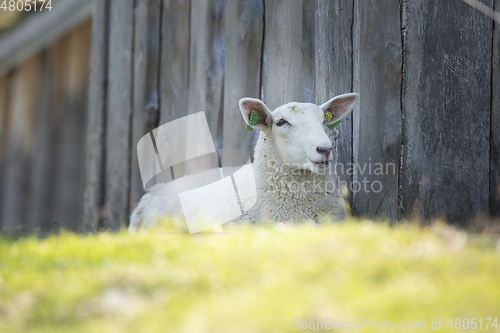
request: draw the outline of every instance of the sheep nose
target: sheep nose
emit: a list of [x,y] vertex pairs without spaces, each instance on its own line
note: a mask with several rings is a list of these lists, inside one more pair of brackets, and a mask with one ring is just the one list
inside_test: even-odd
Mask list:
[[326,157],[328,157],[330,153],[332,150],[332,148],[322,147],[317,147],[317,152],[322,155]]

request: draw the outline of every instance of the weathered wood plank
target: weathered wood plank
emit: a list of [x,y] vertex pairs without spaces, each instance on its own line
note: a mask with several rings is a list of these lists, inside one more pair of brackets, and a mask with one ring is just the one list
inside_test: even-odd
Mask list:
[[129,190],[130,181],[131,121],[133,100],[133,38],[134,4],[134,0],[110,0],[110,23],[108,63],[108,81],[106,133],[106,162],[105,197],[107,217],[104,224],[107,229],[115,230],[126,225],[128,220]]
[[92,45],[90,65],[90,79],[86,125],[87,131],[86,135],[85,182],[83,198],[82,229],[88,231],[98,231],[100,222],[99,212],[104,206],[104,175],[105,123],[105,119],[107,92],[106,86],[107,82],[108,64],[108,26],[109,22],[108,1],[104,0],[96,0],[93,11],[92,40]]
[[[493,94],[491,108],[491,138],[490,187],[490,199],[489,203],[491,216],[500,217],[500,22],[494,22],[493,40],[492,83],[493,84],[492,91]],[[500,12],[500,1],[496,0],[494,9],[498,12]]]
[[53,11],[44,11],[34,16],[0,40],[0,76],[11,70],[48,46],[70,30],[73,27],[88,19],[92,11],[93,0],[69,0],[59,2],[53,6]]
[[260,98],[260,91],[261,60],[263,48],[264,18],[264,5],[262,0],[240,0],[228,2],[226,10],[225,50],[224,115],[223,149],[240,149],[246,151],[253,157],[253,144],[259,131],[255,130],[251,132],[247,131],[238,106],[239,100],[244,97]]
[[302,102],[304,98],[303,55],[302,49],[303,43],[303,0],[292,1],[276,0],[274,1],[265,1],[265,40],[264,44],[265,62],[265,87],[264,96],[266,104],[271,110],[291,101]]
[[[441,212],[451,221],[457,224],[474,217],[477,211],[488,211],[490,150],[491,70],[492,42],[492,20],[461,1],[441,1],[413,0],[404,3],[404,83],[402,100],[404,137],[404,151],[401,175],[401,203],[402,213],[409,213],[416,203],[425,219]],[[487,0],[485,4],[491,6],[493,0]]]
[[160,124],[164,124],[186,115],[188,109],[189,65],[190,53],[189,49],[190,45],[190,0],[163,0],[163,7],[161,53],[160,102]]
[[29,163],[33,148],[34,116],[37,95],[36,90],[38,62],[38,58],[36,57],[29,60],[17,69],[11,78],[10,97],[10,114],[8,126],[9,128],[6,159],[5,159],[3,179],[1,186],[2,196],[2,213],[1,218],[3,230],[8,233],[24,230],[26,212],[29,206],[29,190],[28,185]]
[[[396,219],[398,214],[397,206],[398,200],[398,167],[400,156],[401,130],[401,112],[400,105],[401,71],[402,62],[401,57],[400,8],[398,1],[382,3],[371,1],[356,0],[355,7],[359,12],[359,19],[355,22],[360,25],[358,29],[359,45],[358,62],[356,69],[359,73],[359,92],[361,96],[359,111],[359,117],[354,116],[354,120],[358,122],[354,126],[354,143],[358,146],[353,149],[354,154],[353,161],[359,165],[353,181],[353,189],[358,191],[354,197],[352,208],[357,214]],[[384,167],[383,175],[375,174],[375,170],[380,164]],[[390,170],[386,171],[386,164]]]
[[26,221],[27,229],[32,231],[39,230],[44,226],[49,225],[51,218],[50,203],[52,198],[54,182],[52,168],[54,164],[54,157],[52,153],[51,131],[53,126],[52,121],[52,63],[50,60],[51,51],[44,51],[40,56],[38,75],[36,83],[38,87],[35,120],[34,147],[30,173],[30,191],[32,198]]
[[[57,231],[61,227],[65,227],[65,222],[64,217],[60,210],[62,205],[58,200],[61,196],[61,182],[64,181],[59,173],[62,169],[63,148],[65,144],[62,139],[64,133],[65,99],[65,87],[67,84],[67,44],[64,39],[59,39],[47,50],[48,56],[47,60],[49,63],[45,69],[48,71],[50,78],[49,84],[50,90],[50,116],[48,120],[49,126],[49,144],[50,148],[48,158],[52,161],[50,171],[47,177],[46,181],[50,186],[50,195],[46,195],[45,200],[45,205],[46,213],[36,222],[31,222],[45,232]],[[41,112],[38,107],[37,112]]]
[[140,139],[147,133],[157,127],[159,118],[159,93],[158,89],[160,48],[160,42],[161,0],[139,0],[136,4],[135,14],[134,53],[134,99],[132,127],[131,168],[130,191],[130,199],[129,214],[134,209],[142,196],[145,193],[142,182],[137,157],[137,151],[136,146]]
[[[318,104],[323,103],[337,95],[352,92],[353,88],[353,38],[352,34],[353,16],[353,2],[349,0],[344,0],[336,2],[316,0],[316,53],[316,99]],[[337,128],[330,132],[334,143],[334,160],[335,170],[341,182],[345,182],[349,189],[352,181],[352,174],[348,174],[349,163],[352,163],[352,116],[348,116]]]
[[8,130],[9,108],[9,77],[4,78],[0,79],[0,161],[3,161],[6,151],[7,138]]
[[[352,70],[353,74],[353,91],[359,93],[361,84],[360,79],[361,74],[360,71],[360,37],[361,31],[360,14],[360,1],[353,1],[353,15],[352,36],[353,58]],[[360,122],[360,103],[354,107],[351,115],[352,119],[351,121],[352,125],[352,160],[353,164],[359,153],[359,146],[360,136],[358,135]],[[352,213],[356,214],[356,212],[352,210],[353,205],[356,198],[357,192],[353,191],[352,184],[349,188],[351,211]],[[353,167],[352,182],[357,181],[358,177],[358,173],[356,168]]]
[[221,148],[222,144],[223,122],[224,64],[225,40],[224,28],[226,0],[191,0],[191,19],[190,24],[191,28],[189,66],[189,85],[188,114],[205,111],[210,131],[216,148]]
[[55,101],[54,109],[57,113],[54,121],[57,140],[54,147],[55,155],[53,168],[55,172],[54,182],[51,187],[54,200],[52,206],[52,213],[50,217],[58,226],[74,230],[80,226],[80,220],[82,212],[83,189],[84,179],[84,157],[81,153],[84,149],[84,142],[86,107],[86,101],[89,72],[89,58],[91,22],[87,21],[59,40],[58,58],[53,65],[59,67],[60,82],[59,80],[60,99]]
[[[8,132],[9,114],[9,95],[10,77],[5,77],[0,80],[0,184],[3,184],[3,176],[4,166],[7,155]],[[3,192],[2,190],[2,186],[0,186],[0,202],[3,202],[2,197]],[[0,204],[0,216],[2,216],[2,205]],[[2,221],[0,221],[0,231],[2,227]]]
[[62,119],[64,112],[64,89],[65,83],[64,79],[66,51],[65,48],[66,44],[60,39],[47,49],[47,60],[49,63],[45,69],[49,72],[50,79],[47,83],[50,88],[50,116],[48,120],[50,125],[49,128],[49,144],[50,148],[48,157],[51,162],[51,166],[46,181],[50,186],[50,195],[46,195],[45,200],[45,205],[46,213],[36,224],[39,229],[43,232],[56,232],[60,226],[64,226],[64,221],[61,220],[57,210],[57,196],[55,188],[59,188],[60,179],[58,174],[60,167],[56,165],[60,161],[60,157],[61,148],[63,144],[60,138],[62,125]]
[[303,1],[302,22],[302,70],[303,92],[303,97],[302,101],[306,103],[317,103],[316,94],[316,48],[321,46],[316,39],[316,9],[317,1]]

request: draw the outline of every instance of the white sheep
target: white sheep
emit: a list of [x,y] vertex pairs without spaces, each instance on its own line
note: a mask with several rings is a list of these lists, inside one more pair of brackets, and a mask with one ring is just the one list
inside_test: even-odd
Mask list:
[[[253,166],[257,191],[256,204],[245,213],[245,218],[253,222],[263,219],[285,222],[296,222],[309,219],[315,219],[322,214],[327,214],[335,220],[342,220],[345,215],[343,199],[336,187],[331,171],[332,151],[332,143],[326,132],[330,131],[328,126],[348,116],[359,99],[359,94],[352,93],[338,96],[319,106],[309,103],[300,103],[292,102],[279,107],[271,112],[262,101],[252,98],[241,98],[239,105],[245,122],[253,128],[261,130],[255,150]],[[129,232],[134,232],[140,228],[146,228],[154,223],[160,215],[178,215],[181,207],[178,197],[155,196],[147,192],[142,198],[130,218]],[[251,111],[256,111],[258,115],[258,123],[251,123]]]

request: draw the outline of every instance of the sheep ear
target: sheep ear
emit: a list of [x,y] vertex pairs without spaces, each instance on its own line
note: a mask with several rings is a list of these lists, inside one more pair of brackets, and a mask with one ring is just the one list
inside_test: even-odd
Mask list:
[[[356,93],[350,93],[337,96],[325,103],[320,106],[325,114],[325,122],[327,125],[332,124],[348,116],[355,106],[359,99],[359,95]],[[327,114],[328,111],[331,114]]]
[[[272,119],[271,111],[267,107],[261,100],[252,98],[244,98],[240,100],[239,105],[243,118],[247,125],[251,128],[259,129],[263,131],[267,134],[271,131]],[[256,111],[258,115],[257,122],[252,125],[251,122],[251,115],[252,111]]]

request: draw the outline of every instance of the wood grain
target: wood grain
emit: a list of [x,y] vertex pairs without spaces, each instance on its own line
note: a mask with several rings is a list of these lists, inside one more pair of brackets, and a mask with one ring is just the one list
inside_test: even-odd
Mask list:
[[14,72],[11,78],[10,95],[10,115],[8,125],[9,129],[6,156],[4,163],[3,179],[1,184],[2,198],[1,218],[3,231],[7,233],[26,231],[26,213],[29,206],[29,177],[30,159],[33,149],[34,118],[36,105],[37,87],[37,78],[38,56],[27,61]]
[[[490,178],[490,198],[489,205],[491,216],[500,217],[500,23],[494,21],[492,57],[492,82],[491,127],[490,131],[491,135]],[[498,12],[500,11],[500,1],[496,0],[494,9]]]
[[[5,167],[5,163],[7,156],[7,150],[9,127],[10,105],[10,93],[9,88],[11,80],[9,76],[0,79],[0,183],[4,184],[3,183],[3,176]],[[3,206],[1,203],[3,202],[2,195],[3,197],[3,186],[0,186],[0,216],[2,216],[2,212]],[[0,221],[0,231],[2,226],[2,221]]]
[[303,93],[303,97],[302,101],[306,103],[317,103],[316,88],[317,79],[316,76],[316,53],[320,46],[319,42],[316,38],[316,31],[318,23],[316,20],[316,13],[317,15],[316,7],[319,3],[316,1],[303,1],[302,16],[302,45],[301,49],[303,54],[302,59],[302,71]]
[[133,94],[134,98],[132,126],[131,163],[130,196],[129,214],[136,207],[140,199],[145,192],[142,183],[137,156],[137,151],[136,146],[140,139],[151,130],[157,127],[159,118],[159,78],[160,40],[161,6],[162,0],[140,0],[136,2],[135,17],[134,50],[134,77]]
[[52,170],[54,162],[53,155],[53,144],[51,137],[53,127],[52,120],[52,63],[50,59],[51,51],[45,51],[40,56],[38,75],[36,83],[38,87],[35,119],[34,146],[32,161],[32,167],[29,175],[31,200],[26,221],[27,229],[31,231],[40,230],[44,225],[48,225],[51,218],[51,213],[50,205],[52,201],[53,191],[48,190],[55,187]]
[[[402,101],[404,137],[404,153],[401,174],[401,208],[403,214],[411,212],[413,207],[426,218],[442,213],[451,223],[462,224],[480,211],[488,212],[490,153],[491,66],[493,28],[491,19],[461,1],[441,1],[415,0],[405,2],[404,13],[404,81]],[[493,0],[487,0],[485,4],[491,6]]]
[[161,57],[160,64],[161,68],[160,85],[160,123],[161,125],[187,115],[188,105],[189,81],[190,37],[190,16],[191,0],[163,0],[163,11],[161,39]]
[[6,153],[7,137],[8,131],[9,109],[9,77],[5,77],[0,79],[0,170]]
[[[355,66],[358,72],[360,100],[359,116],[354,115],[354,137],[353,162],[359,166],[353,177],[353,188],[358,191],[354,198],[352,208],[356,214],[396,219],[398,214],[398,168],[400,156],[401,134],[401,115],[400,100],[402,55],[400,25],[400,8],[398,2],[377,3],[373,1],[357,1],[354,6],[359,12],[358,28],[354,28],[357,33],[354,38],[359,38],[359,52],[355,61],[360,62]],[[383,167],[383,175],[375,175],[374,170],[380,163]],[[386,165],[391,165],[389,172],[386,172]]]
[[223,122],[224,65],[225,39],[225,14],[226,0],[192,0],[190,25],[191,29],[189,63],[189,83],[188,114],[205,111],[210,131],[216,148],[221,148],[222,144]]
[[79,229],[82,208],[85,166],[82,153],[85,147],[85,120],[87,109],[87,101],[89,69],[90,41],[91,22],[87,21],[58,41],[59,47],[57,59],[52,66],[59,68],[59,85],[60,97],[55,101],[53,108],[56,114],[52,119],[55,130],[54,158],[52,167],[54,175],[51,191],[54,199],[53,201],[51,219],[48,223],[56,222],[58,227],[63,227],[73,230]]
[[90,78],[86,126],[85,177],[85,182],[83,196],[82,229],[88,231],[92,231],[96,232],[99,228],[101,220],[98,212],[104,208],[104,186],[105,120],[107,94],[108,62],[108,26],[109,22],[108,1],[104,0],[96,0],[93,10],[92,41],[90,65]]
[[[322,104],[337,95],[353,92],[353,38],[352,34],[353,16],[353,2],[348,0],[333,2],[317,0],[316,5],[315,51],[316,89],[316,99],[318,104]],[[352,162],[353,155],[352,150],[352,116],[348,116],[338,127],[329,133],[334,143],[334,165],[338,165],[335,169],[340,181],[345,181],[349,189],[352,181],[352,174],[347,174],[348,164]]]
[[302,102],[304,97],[303,56],[302,48],[303,44],[303,0],[292,1],[276,0],[274,1],[265,1],[265,38],[264,47],[265,67],[264,74],[265,80],[264,97],[266,105],[272,110],[288,102]]
[[116,230],[128,224],[129,202],[131,134],[131,126],[133,98],[133,38],[134,6],[134,0],[110,0],[110,21],[108,61],[107,107],[106,132],[106,155],[105,194],[106,212],[107,216],[104,225],[107,229]]
[[239,0],[228,2],[226,10],[225,49],[224,90],[224,116],[223,149],[240,149],[246,151],[253,157],[254,143],[259,131],[255,129],[252,133],[247,130],[238,105],[240,99],[246,97],[260,98],[260,90],[261,60],[263,49],[264,19],[264,4],[262,0]]

